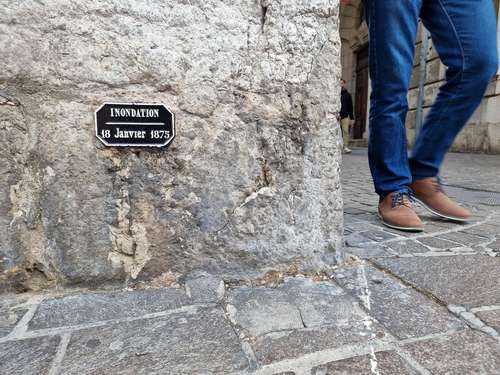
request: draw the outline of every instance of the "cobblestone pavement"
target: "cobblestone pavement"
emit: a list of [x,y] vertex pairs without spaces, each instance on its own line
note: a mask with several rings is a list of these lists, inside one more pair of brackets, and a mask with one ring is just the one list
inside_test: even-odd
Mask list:
[[382,227],[376,216],[377,198],[372,192],[365,150],[357,149],[344,159],[345,237],[345,265],[333,267],[330,273],[310,275],[270,273],[258,280],[221,280],[215,276],[201,273],[190,275],[169,288],[126,290],[65,290],[42,294],[0,295],[0,374],[258,374],[316,375],[338,374],[500,374],[500,228],[500,157],[452,154],[446,162],[444,181],[449,194],[467,203],[476,216],[470,223],[461,225],[439,220],[419,209],[425,222],[426,232],[417,234],[406,234]]

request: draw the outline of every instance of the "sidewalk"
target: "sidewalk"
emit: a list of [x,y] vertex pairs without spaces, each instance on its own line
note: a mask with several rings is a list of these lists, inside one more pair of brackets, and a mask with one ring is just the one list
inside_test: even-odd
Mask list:
[[0,295],[0,374],[187,374],[191,375],[252,374],[286,375],[365,374],[500,374],[500,156],[451,154],[446,163],[444,177],[445,189],[452,196],[468,204],[475,216],[469,224],[461,225],[439,220],[419,209],[427,231],[417,234],[402,233],[382,227],[376,216],[377,197],[373,193],[364,149],[356,149],[344,158],[343,183],[345,206],[346,263],[327,274],[307,275],[271,273],[259,280],[220,280],[216,276],[204,274],[191,275],[172,288],[109,291],[64,290],[47,294]]

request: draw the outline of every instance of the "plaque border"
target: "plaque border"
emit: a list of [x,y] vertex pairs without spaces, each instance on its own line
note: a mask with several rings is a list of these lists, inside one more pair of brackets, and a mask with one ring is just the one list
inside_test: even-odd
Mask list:
[[[133,147],[137,148],[144,147],[154,147],[159,148],[168,146],[172,142],[176,136],[176,122],[175,115],[165,104],[161,103],[130,102],[126,103],[122,102],[104,102],[95,110],[94,114],[94,118],[95,130],[96,138],[100,140],[105,146],[110,147]],[[118,144],[110,144],[108,143],[98,135],[97,114],[102,108],[107,105],[147,105],[162,106],[171,114],[172,118],[172,128],[173,132],[172,136],[166,143],[162,144],[139,144],[141,145],[133,144],[126,144],[122,143]]]

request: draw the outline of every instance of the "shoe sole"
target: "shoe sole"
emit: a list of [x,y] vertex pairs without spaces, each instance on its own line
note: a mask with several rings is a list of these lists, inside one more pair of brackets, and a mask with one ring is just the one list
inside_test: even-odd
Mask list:
[[427,210],[433,214],[442,218],[444,218],[452,221],[464,223],[468,221],[469,219],[454,217],[440,213],[434,210],[427,205],[422,201],[419,199],[415,197],[412,198],[421,205]]
[[392,229],[409,232],[423,232],[425,228],[421,227],[401,227],[385,222],[381,215],[379,213],[378,216],[383,224],[388,227]]

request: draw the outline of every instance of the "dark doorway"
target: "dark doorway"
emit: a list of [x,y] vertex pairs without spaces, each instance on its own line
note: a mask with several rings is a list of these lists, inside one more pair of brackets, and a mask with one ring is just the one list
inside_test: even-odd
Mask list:
[[368,47],[366,46],[357,52],[356,59],[356,81],[355,104],[355,121],[353,131],[353,139],[362,139],[366,129],[367,115],[368,87],[369,82],[368,77],[369,70],[368,61]]

